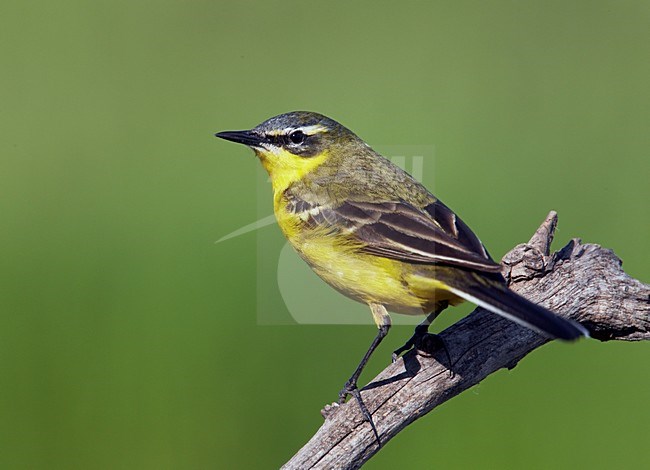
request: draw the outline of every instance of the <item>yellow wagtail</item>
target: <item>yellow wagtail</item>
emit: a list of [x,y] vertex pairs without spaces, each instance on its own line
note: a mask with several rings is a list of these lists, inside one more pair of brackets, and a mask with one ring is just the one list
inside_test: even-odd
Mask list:
[[388,332],[391,322],[388,311],[412,315],[427,315],[410,340],[394,353],[394,357],[412,347],[418,347],[435,317],[446,307],[467,300],[549,337],[570,340],[589,335],[585,328],[521,297],[507,288],[498,264],[494,262],[481,242],[460,218],[407,173],[373,150],[355,134],[332,119],[313,112],[292,112],[274,117],[249,130],[216,133],[217,137],[250,146],[270,175],[273,191],[275,216],[282,231],[298,253],[320,277],[338,291],[353,299],[368,304],[379,331],[362,361],[339,394],[339,403],[343,403],[349,393],[356,397],[366,418],[378,434],[358,392],[357,381],[370,356]]

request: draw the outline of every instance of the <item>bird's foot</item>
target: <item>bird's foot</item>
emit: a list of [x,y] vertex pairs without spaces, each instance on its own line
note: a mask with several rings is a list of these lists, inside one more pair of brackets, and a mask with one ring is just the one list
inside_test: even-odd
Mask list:
[[417,329],[413,336],[401,347],[395,350],[392,355],[392,361],[394,362],[404,353],[414,349],[418,355],[426,357],[432,357],[435,353],[441,349],[445,351],[449,365],[451,365],[451,358],[447,347],[443,339],[439,335],[426,332],[418,332]]
[[410,350],[414,347],[416,335],[414,334],[404,345],[392,352],[392,363],[396,362],[399,357],[404,353]]
[[352,395],[356,389],[358,392],[358,388],[356,380],[351,379],[346,382],[344,386],[341,390],[338,395],[338,404],[341,405],[346,401],[348,395]]
[[418,337],[415,342],[415,348],[418,354],[422,356],[428,357],[432,357],[436,352],[442,349],[444,350],[449,360],[449,353],[447,349],[446,345],[444,341],[438,334],[427,333]]
[[[347,381],[343,388],[339,393],[339,398],[338,403],[328,407],[321,411],[321,414],[327,418],[333,411],[345,402],[348,395],[354,397],[359,407],[364,420],[369,423],[375,436],[378,446],[381,447],[381,440],[371,414],[367,408],[362,398],[356,382],[357,381],[352,379]],[[326,412],[327,416],[323,413]]]

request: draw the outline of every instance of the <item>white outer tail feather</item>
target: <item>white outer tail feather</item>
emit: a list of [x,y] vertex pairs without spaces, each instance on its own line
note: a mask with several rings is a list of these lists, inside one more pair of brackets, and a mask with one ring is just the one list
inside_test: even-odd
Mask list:
[[[499,308],[460,290],[447,286],[447,289],[458,296],[472,303],[489,311],[497,314],[507,319],[536,332],[546,337],[551,337],[548,333],[541,330],[535,326]],[[583,335],[588,338],[590,337],[588,330],[578,323],[572,320],[564,319],[571,322],[576,328],[580,330]]]

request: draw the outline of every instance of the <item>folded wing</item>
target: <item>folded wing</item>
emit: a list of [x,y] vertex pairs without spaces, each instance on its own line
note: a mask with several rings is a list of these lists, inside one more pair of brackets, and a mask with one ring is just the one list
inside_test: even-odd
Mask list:
[[493,261],[480,241],[467,226],[452,211],[438,200],[421,209],[403,201],[385,202],[346,201],[335,207],[309,205],[304,201],[293,198],[288,207],[303,218],[308,225],[344,231],[358,240],[366,253],[411,263],[453,265],[486,272],[500,272],[500,266]]

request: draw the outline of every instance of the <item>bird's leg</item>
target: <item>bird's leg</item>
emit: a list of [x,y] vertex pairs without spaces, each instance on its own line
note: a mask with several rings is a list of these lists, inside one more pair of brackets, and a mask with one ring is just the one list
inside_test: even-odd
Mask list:
[[401,354],[413,348],[428,355],[432,354],[435,350],[442,346],[445,350],[450,363],[451,363],[448,351],[445,344],[438,335],[428,333],[428,328],[439,314],[448,306],[448,301],[441,301],[437,303],[436,307],[415,329],[413,336],[402,346],[393,352],[392,357],[394,363]]
[[370,304],[371,311],[375,322],[379,330],[371,345],[360,362],[355,371],[339,393],[339,404],[343,404],[348,395],[352,395],[357,401],[364,419],[369,422],[380,447],[381,445],[379,435],[371,416],[361,397],[357,384],[358,379],[369,359],[374,351],[388,333],[391,326],[391,320],[384,306],[379,304]]
[[384,306],[379,304],[370,304],[371,312],[379,330],[371,345],[360,362],[356,369],[339,394],[339,402],[340,404],[344,403],[348,394],[352,394],[357,388],[357,381],[372,354],[387,334],[391,326],[391,320]]

